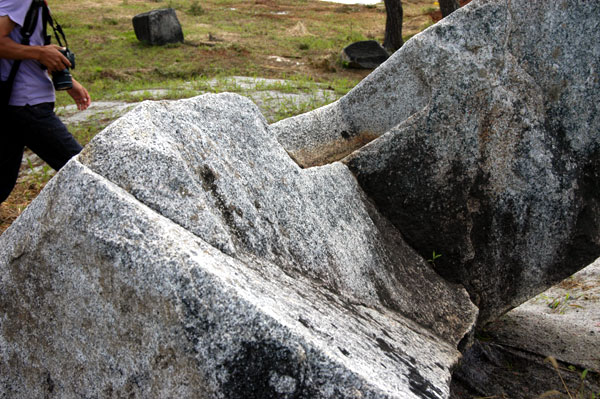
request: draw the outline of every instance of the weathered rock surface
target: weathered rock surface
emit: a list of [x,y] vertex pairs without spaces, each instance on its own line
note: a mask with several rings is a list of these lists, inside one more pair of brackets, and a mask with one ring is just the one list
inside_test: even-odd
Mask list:
[[350,93],[332,105],[279,123],[272,127],[288,152],[303,166],[321,165],[348,155],[369,140],[376,139],[344,160],[379,210],[400,230],[406,241],[422,255],[429,258],[434,250],[443,256],[436,261],[436,270],[449,280],[463,284],[480,308],[480,323],[486,323],[592,262],[600,253],[600,158],[599,154],[600,132],[600,2],[514,0],[510,1],[475,1],[412,39]]
[[341,56],[343,61],[347,63],[349,67],[354,68],[369,69],[373,69],[379,66],[389,58],[389,54],[377,41],[371,40],[361,41],[353,43],[344,48]]
[[[55,177],[13,226],[0,239],[0,397],[47,397],[358,398],[448,398],[451,372],[460,355],[456,347],[468,337],[478,315],[468,295],[481,307],[483,324],[595,259],[600,253],[599,173],[600,35],[600,5],[594,1],[475,1],[412,40],[348,95],[326,108],[269,127],[254,105],[237,95],[210,95],[176,102],[144,103],[105,130]],[[485,372],[474,375],[471,367],[460,368],[478,393],[496,371],[506,380],[512,375],[498,364],[520,358],[508,350],[494,351],[476,343],[467,356]],[[439,274],[425,261],[434,250],[443,255],[432,263]],[[287,154],[303,166],[326,165],[302,170]]]
[[[304,171],[294,163],[268,131],[265,119],[250,101],[238,95],[207,95],[200,100],[144,104],[106,129],[80,156],[81,162],[134,195],[139,200],[227,254],[248,262],[272,261],[288,272],[300,273],[319,280],[331,289],[356,302],[372,306],[386,305],[430,328],[456,344],[466,333],[472,313],[469,302],[463,293],[445,283],[402,240],[397,231],[382,218],[366,199],[347,168],[340,163]],[[467,309],[466,314],[455,316],[457,304]]]
[[270,132],[264,118],[250,101],[236,95],[208,95],[176,102],[144,103],[100,133],[79,157],[62,170],[0,240],[0,397],[106,397],[130,395],[137,397],[279,398],[444,398],[449,395],[450,372],[460,356],[456,346],[473,325],[477,313],[464,289],[446,283],[403,242],[398,232],[377,213],[343,163],[303,171],[287,155]]
[[151,45],[162,45],[172,43],[183,42],[184,38],[181,26],[177,17],[175,10],[171,8],[154,10],[134,16],[132,22],[136,36],[138,40]]

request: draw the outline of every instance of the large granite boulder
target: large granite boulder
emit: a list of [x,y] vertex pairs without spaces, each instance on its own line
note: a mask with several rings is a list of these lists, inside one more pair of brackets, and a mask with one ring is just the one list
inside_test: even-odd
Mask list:
[[600,3],[571,0],[549,1],[542,0],[474,1],[412,39],[345,97],[327,107],[278,123],[272,127],[285,149],[303,166],[322,165],[348,156],[344,161],[381,212],[399,229],[406,241],[424,257],[432,257],[433,251],[443,255],[435,261],[436,271],[450,281],[463,284],[480,310],[480,323],[486,323],[592,262],[600,253],[600,30],[598,26]]
[[17,221],[0,238],[0,397],[69,397],[336,398],[447,398],[452,368],[461,356],[456,347],[473,327],[477,312],[464,289],[444,281],[402,239],[399,233],[372,206],[347,168],[341,163],[305,170],[299,168],[279,145],[255,105],[243,97],[227,94],[206,96],[175,102],[144,103],[99,134],[77,158],[64,167]]
[[[475,1],[411,40],[351,93],[332,105],[269,127],[252,102],[237,95],[211,95],[175,102],[144,103],[100,133],[84,151],[59,172],[21,217],[0,238],[0,397],[43,397],[362,398],[448,398],[451,375],[479,315],[471,300],[481,308],[480,323],[484,323],[594,260],[600,251],[598,171],[600,82],[599,3],[576,1]],[[469,353],[488,353],[477,343]]]

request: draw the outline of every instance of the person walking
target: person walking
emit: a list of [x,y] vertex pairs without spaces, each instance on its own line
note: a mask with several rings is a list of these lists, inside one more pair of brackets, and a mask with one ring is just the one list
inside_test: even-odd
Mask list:
[[[2,84],[3,101],[0,105],[0,203],[6,200],[16,184],[23,154],[24,147],[28,147],[56,171],[62,168],[72,157],[81,151],[82,147],[70,133],[54,112],[55,90],[50,74],[66,70],[72,66],[71,61],[64,54],[65,49],[55,44],[49,44],[49,38],[46,34],[46,25],[49,20],[54,25],[45,0],[0,0],[0,80]],[[91,103],[90,95],[84,87],[74,79],[67,90],[80,111],[87,109]]]

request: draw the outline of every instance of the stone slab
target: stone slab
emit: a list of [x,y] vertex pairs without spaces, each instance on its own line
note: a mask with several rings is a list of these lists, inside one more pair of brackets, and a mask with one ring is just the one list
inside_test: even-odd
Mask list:
[[153,10],[134,16],[132,22],[137,39],[142,42],[152,45],[162,45],[172,43],[184,42],[183,32],[175,11],[173,8],[165,8]]
[[0,396],[9,398],[94,397],[268,398],[447,398],[451,367],[460,356],[455,348],[397,313],[352,303],[313,280],[285,275],[277,266],[264,262],[259,271],[217,250],[185,229],[138,202],[135,198],[74,160],[69,163],[0,239]]
[[600,167],[600,54],[599,3],[582,1],[478,0],[468,4],[408,41],[405,45],[348,94],[329,106],[273,124],[272,130],[289,154],[303,167],[323,165],[343,158],[379,211],[399,229],[407,242],[428,260],[434,252],[443,256],[435,262],[436,271],[447,279],[464,285],[480,309],[479,325],[483,325],[586,266],[600,255],[600,188],[598,184]]
[[375,69],[389,58],[388,52],[375,40],[369,40],[367,41],[361,41],[353,43],[344,48],[341,56],[343,62],[347,63],[348,67],[366,69]]

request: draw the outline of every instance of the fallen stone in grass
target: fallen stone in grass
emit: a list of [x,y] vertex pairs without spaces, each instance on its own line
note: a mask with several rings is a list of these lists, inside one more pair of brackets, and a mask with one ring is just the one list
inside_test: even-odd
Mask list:
[[388,52],[376,41],[372,40],[362,41],[353,43],[343,49],[341,58],[343,63],[350,68],[373,69],[377,68],[379,66],[389,58]]
[[138,40],[147,44],[154,45],[162,45],[172,43],[184,42],[184,38],[181,26],[174,9],[170,8],[164,8],[150,11],[134,16],[132,20],[134,31]]

